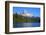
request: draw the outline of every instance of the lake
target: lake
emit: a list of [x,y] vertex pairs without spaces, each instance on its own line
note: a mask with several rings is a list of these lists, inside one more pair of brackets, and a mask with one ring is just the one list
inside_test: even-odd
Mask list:
[[13,21],[13,28],[17,28],[26,27],[40,27],[40,23],[38,22],[30,23],[32,22],[16,22],[14,23]]

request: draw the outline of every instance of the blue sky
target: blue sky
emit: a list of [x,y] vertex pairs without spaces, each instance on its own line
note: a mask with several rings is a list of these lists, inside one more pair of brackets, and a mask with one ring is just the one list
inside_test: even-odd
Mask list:
[[17,13],[18,14],[23,13],[23,11],[26,13],[33,14],[33,16],[38,17],[40,17],[40,8],[36,8],[30,7],[13,7],[13,14]]

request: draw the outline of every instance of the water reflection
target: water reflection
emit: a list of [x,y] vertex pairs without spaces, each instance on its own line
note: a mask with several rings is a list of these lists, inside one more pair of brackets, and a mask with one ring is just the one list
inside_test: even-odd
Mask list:
[[20,22],[15,22],[13,25],[14,28],[26,27],[40,27],[40,23],[29,23],[31,22],[26,23],[22,22],[24,23]]

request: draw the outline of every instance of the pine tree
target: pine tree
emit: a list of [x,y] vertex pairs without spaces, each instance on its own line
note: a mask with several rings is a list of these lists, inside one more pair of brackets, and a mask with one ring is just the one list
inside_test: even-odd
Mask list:
[[16,12],[16,14],[16,19],[18,16]]

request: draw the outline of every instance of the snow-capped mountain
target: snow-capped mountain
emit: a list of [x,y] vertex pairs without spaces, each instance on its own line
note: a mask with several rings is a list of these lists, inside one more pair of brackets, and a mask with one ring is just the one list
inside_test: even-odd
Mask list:
[[34,16],[32,15],[34,14],[28,13],[25,9],[21,15],[23,16],[30,17]]
[[23,16],[29,17],[33,17],[33,15],[28,13],[24,14],[20,14]]

